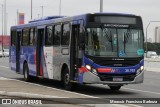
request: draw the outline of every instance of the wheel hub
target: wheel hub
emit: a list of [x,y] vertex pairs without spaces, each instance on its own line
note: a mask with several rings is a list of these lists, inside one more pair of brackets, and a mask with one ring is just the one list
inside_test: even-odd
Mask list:
[[25,78],[27,79],[28,78],[27,75],[27,70],[25,68]]
[[69,75],[70,74],[66,73],[65,78],[65,84],[69,84]]

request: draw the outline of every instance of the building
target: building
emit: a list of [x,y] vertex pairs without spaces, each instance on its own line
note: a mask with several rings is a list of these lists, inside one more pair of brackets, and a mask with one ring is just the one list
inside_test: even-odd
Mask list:
[[[9,48],[10,40],[10,36],[8,35],[4,36],[3,37],[3,44],[4,48]],[[2,35],[0,35],[0,46],[2,46]]]
[[160,26],[159,26],[155,28],[155,41],[156,43],[160,43]]

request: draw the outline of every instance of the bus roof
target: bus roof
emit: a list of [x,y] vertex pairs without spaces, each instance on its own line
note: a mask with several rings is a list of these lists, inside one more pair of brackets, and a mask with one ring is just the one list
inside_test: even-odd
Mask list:
[[34,19],[28,22],[30,23],[42,21],[54,19],[66,17],[64,16],[46,16],[48,17],[43,17],[39,19]]
[[62,22],[68,21],[81,20],[86,20],[87,15],[113,15],[114,17],[114,15],[118,16],[116,15],[123,16],[129,16],[133,17],[137,16],[132,14],[118,13],[85,13],[87,14],[83,14],[75,16],[68,16],[70,17],[62,16],[50,16],[34,20],[29,21],[29,23],[21,25],[13,26],[12,25],[11,29],[20,29],[24,27],[38,26],[48,24]]
[[94,13],[96,14],[105,15],[103,14],[107,15],[105,14],[110,15],[118,15],[131,16],[137,16],[133,14],[121,13]]

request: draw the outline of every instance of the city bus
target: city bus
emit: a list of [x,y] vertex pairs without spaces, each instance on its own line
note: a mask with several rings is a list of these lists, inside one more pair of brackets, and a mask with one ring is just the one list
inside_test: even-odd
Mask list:
[[24,81],[30,81],[34,78],[44,78],[54,80],[62,81],[64,86],[66,90],[71,90],[75,88],[77,84],[103,84],[109,86],[111,90],[119,90],[123,86],[129,84],[134,84],[143,83],[144,73],[144,40],[143,25],[142,20],[140,16],[130,14],[112,13],[90,13],[86,14],[70,17],[60,16],[51,16],[36,20],[31,20],[28,24],[13,26],[11,28],[10,58],[9,59],[10,64],[10,68],[17,73],[24,75]]

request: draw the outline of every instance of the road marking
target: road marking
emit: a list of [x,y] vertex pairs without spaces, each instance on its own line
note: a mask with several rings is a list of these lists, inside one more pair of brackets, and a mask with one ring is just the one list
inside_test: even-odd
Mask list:
[[8,78],[2,77],[0,77],[0,80],[13,80]]
[[0,65],[0,67],[2,67],[8,69],[9,69],[9,67]]
[[147,91],[135,89],[127,88],[121,87],[124,89],[136,91],[148,93],[155,94],[160,94],[160,93],[156,92]]
[[130,105],[132,107],[144,107],[142,106],[132,104],[127,104]]
[[0,91],[0,95],[5,95],[19,97],[24,97],[24,96],[28,98],[34,98],[32,97],[37,98],[70,98],[68,97],[64,97],[54,96],[39,94],[30,93],[20,92],[10,92],[4,91]]

